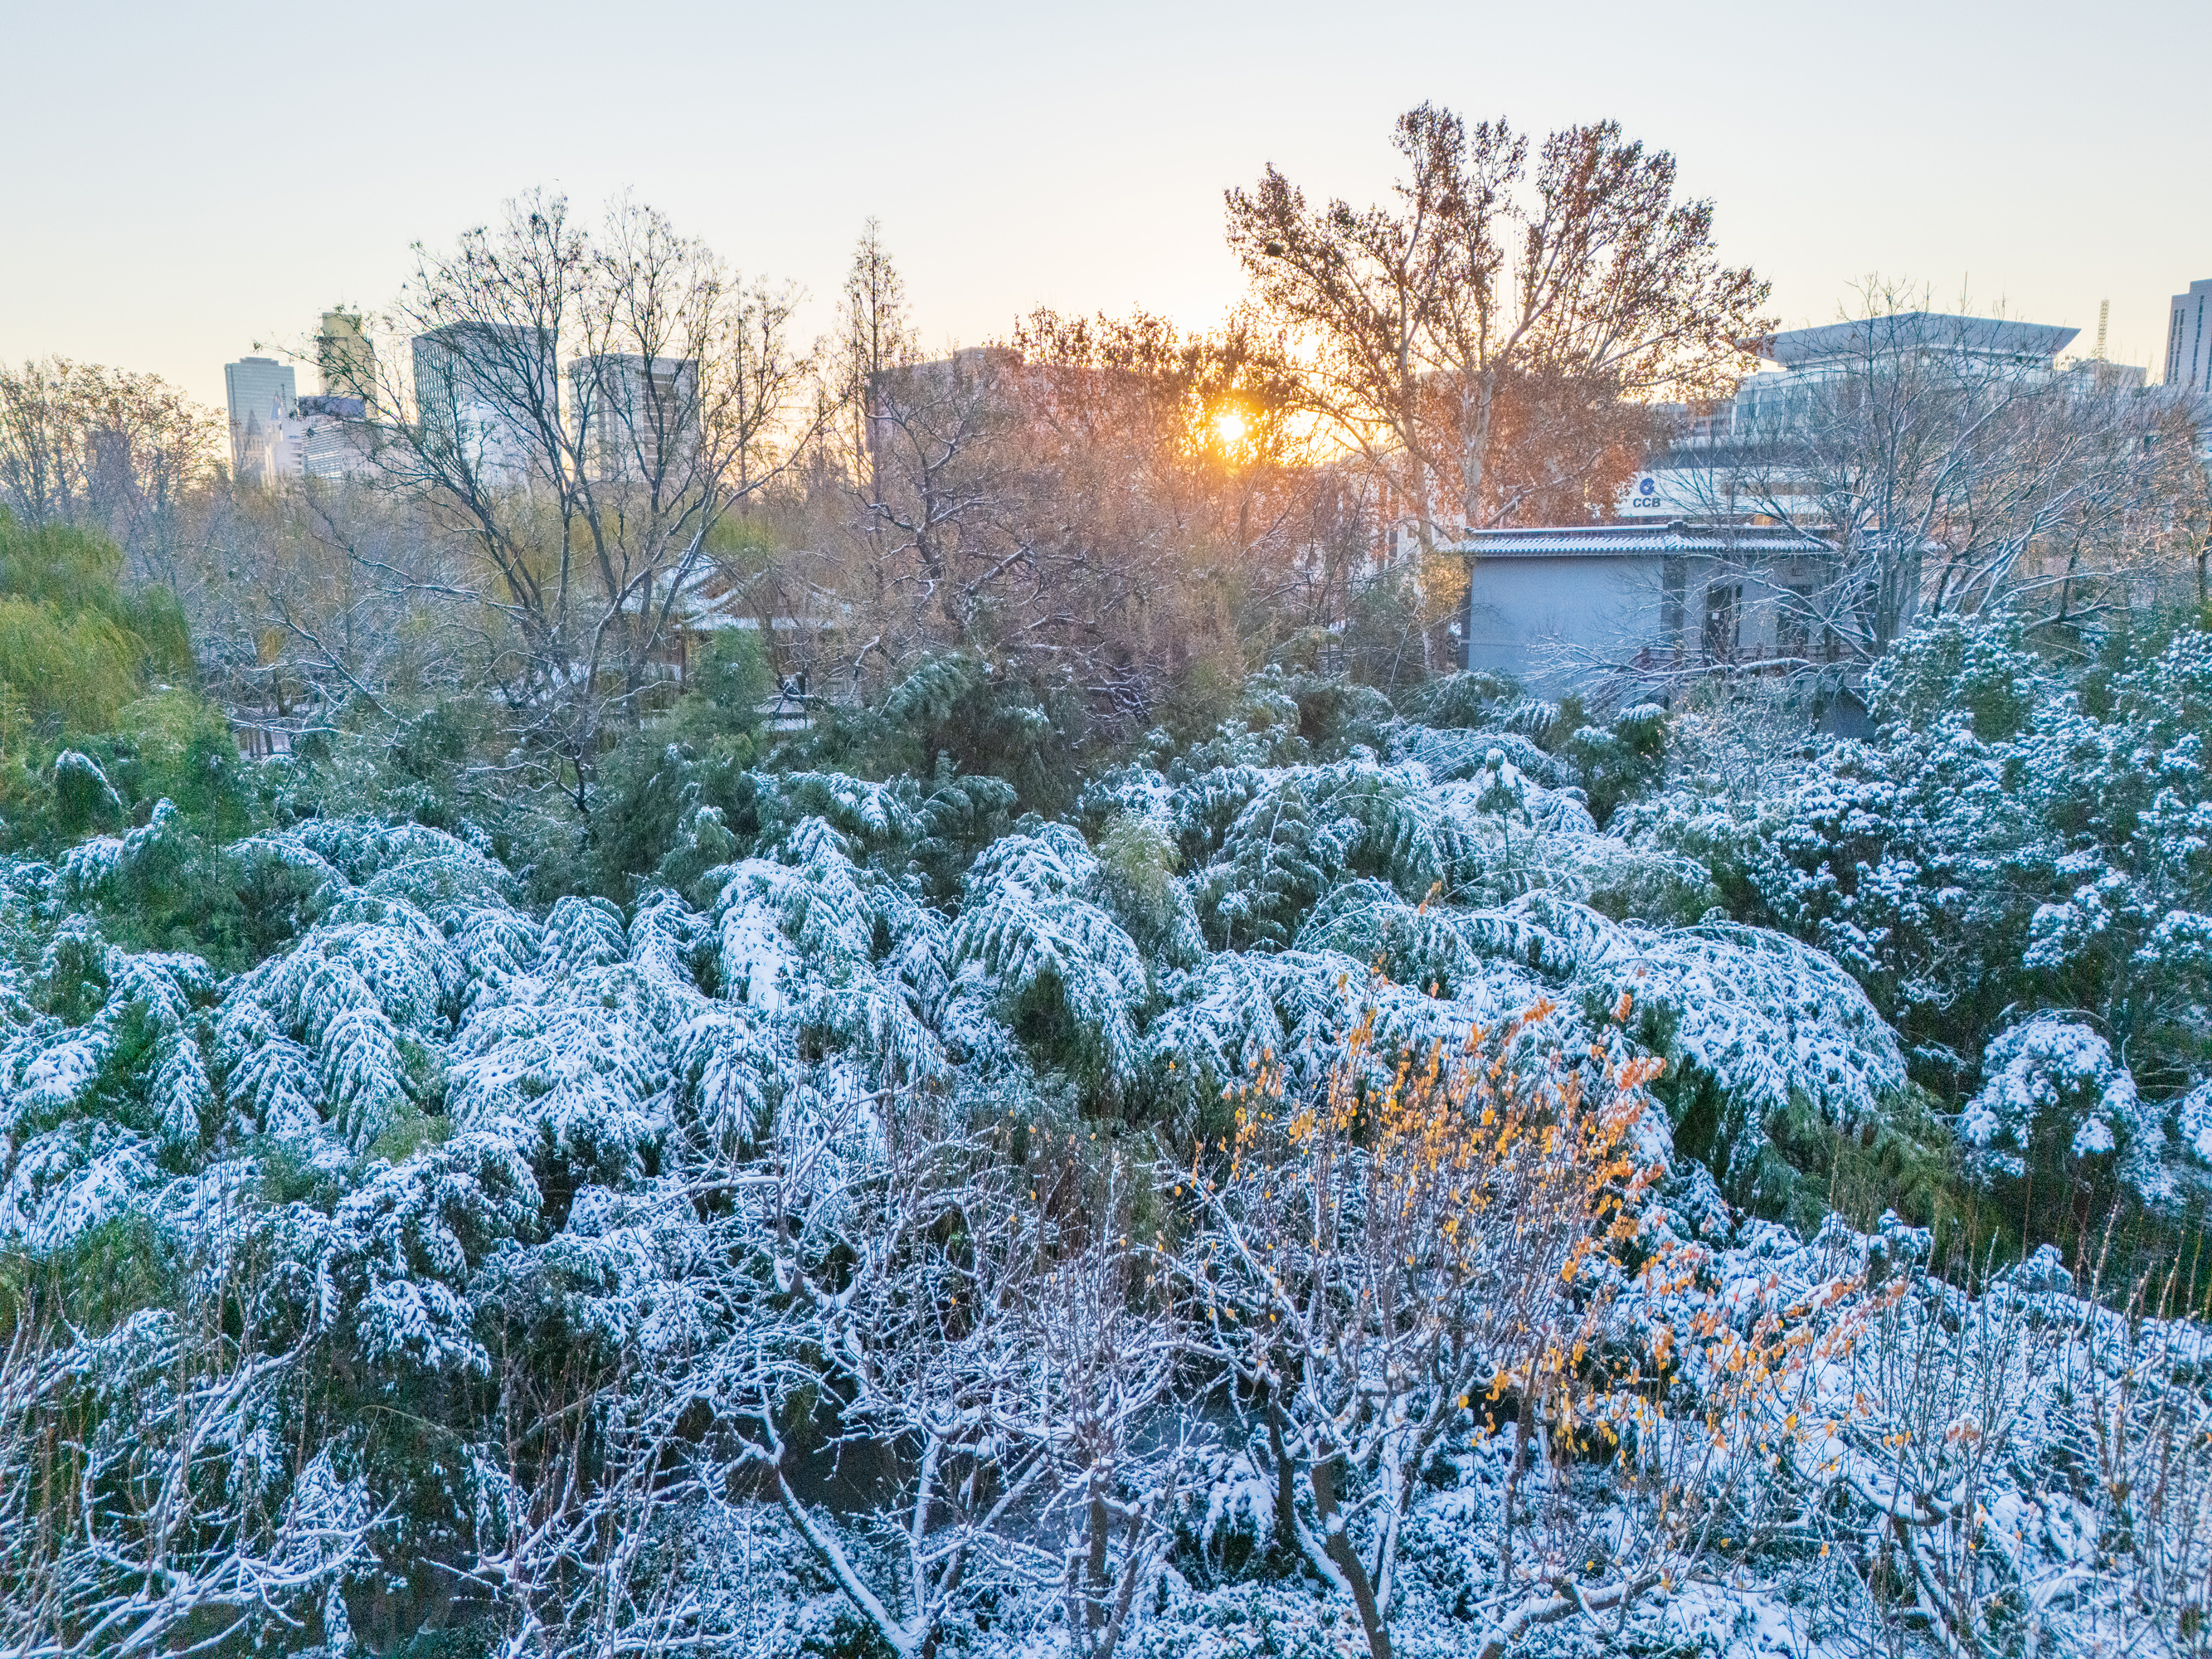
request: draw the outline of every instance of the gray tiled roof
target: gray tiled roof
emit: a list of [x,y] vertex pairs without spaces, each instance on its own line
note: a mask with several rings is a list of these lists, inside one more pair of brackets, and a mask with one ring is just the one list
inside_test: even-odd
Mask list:
[[1451,550],[1479,559],[1503,557],[1616,557],[1660,555],[1807,555],[1825,550],[1825,544],[1787,527],[1612,523],[1475,531],[1454,544]]

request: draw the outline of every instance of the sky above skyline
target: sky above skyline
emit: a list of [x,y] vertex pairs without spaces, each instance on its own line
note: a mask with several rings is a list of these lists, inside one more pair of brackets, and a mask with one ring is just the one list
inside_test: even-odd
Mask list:
[[253,348],[302,344],[327,306],[383,307],[407,276],[412,241],[444,244],[530,185],[559,187],[588,211],[623,189],[661,208],[749,274],[796,280],[812,297],[803,321],[824,328],[861,222],[878,216],[928,343],[975,343],[1039,304],[1078,313],[1143,307],[1194,328],[1219,321],[1243,286],[1222,240],[1222,191],[1274,163],[1310,194],[1372,201],[1389,188],[1395,115],[1425,99],[1534,131],[1606,117],[1678,159],[1683,189],[1714,199],[1723,254],[1769,276],[1784,325],[1826,321],[1869,273],[1927,285],[1937,304],[2080,327],[2084,354],[2109,297],[2111,357],[2159,368],[2168,296],[2212,274],[2212,189],[2203,178],[2203,79],[2212,70],[2212,7],[2172,0],[2116,4],[2091,25],[2052,4],[1865,3],[1846,13],[1735,3],[1537,7],[1128,4],[1089,14],[1012,6],[434,5],[401,0],[368,13],[267,4],[50,6],[9,19],[9,94],[0,104],[0,362],[54,355],[157,373],[219,405],[224,364]]

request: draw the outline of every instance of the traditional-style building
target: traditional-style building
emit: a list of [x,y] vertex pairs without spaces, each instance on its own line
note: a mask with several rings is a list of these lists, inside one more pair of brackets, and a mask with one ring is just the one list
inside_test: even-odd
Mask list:
[[1467,667],[1504,674],[1531,685],[1564,687],[1591,678],[1730,664],[1818,663],[1835,659],[1836,641],[1804,638],[1802,624],[1780,596],[1826,580],[1831,549],[1793,529],[1748,525],[1697,525],[1678,520],[1662,525],[1633,521],[1477,531],[1455,544],[1469,561],[1469,587],[1464,626]]

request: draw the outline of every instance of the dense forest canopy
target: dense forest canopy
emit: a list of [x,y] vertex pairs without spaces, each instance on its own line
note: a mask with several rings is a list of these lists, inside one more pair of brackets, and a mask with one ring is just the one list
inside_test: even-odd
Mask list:
[[[873,229],[855,259],[842,338],[810,351],[789,338],[790,302],[632,204],[592,230],[544,195],[422,264],[413,324],[510,325],[526,455],[415,410],[353,478],[252,483],[190,462],[193,424],[153,386],[63,365],[1,383],[0,1052],[0,1653],[1084,1655],[1663,1653],[2200,1654],[2212,1581],[2212,1267],[2199,1254],[2212,1170],[2212,622],[2176,552],[2203,534],[2201,477],[2098,520],[2115,562],[1931,600],[1863,667],[1865,736],[1824,735],[1819,682],[1737,665],[1554,696],[1453,665],[1450,529],[1598,505],[1666,423],[1649,395],[1724,381],[1765,289],[1711,256],[1711,204],[1675,200],[1672,163],[1598,125],[1539,145],[1426,108],[1401,122],[1399,206],[1314,210],[1275,172],[1229,204],[1255,303],[1221,332],[1036,313],[1006,344],[927,360]],[[614,397],[612,370],[542,386],[536,329],[557,313],[616,360],[687,351],[716,368],[653,384],[683,409],[562,425],[564,397]],[[62,465],[125,411],[146,481]],[[1504,276],[1563,236],[1577,252],[1549,291]]]

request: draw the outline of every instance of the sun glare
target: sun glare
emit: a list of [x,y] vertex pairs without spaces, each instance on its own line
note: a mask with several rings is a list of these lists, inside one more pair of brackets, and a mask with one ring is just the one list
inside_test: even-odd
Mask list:
[[1218,438],[1224,443],[1233,444],[1242,441],[1245,436],[1249,428],[1247,421],[1241,414],[1232,410],[1218,415],[1214,421],[1215,430]]

